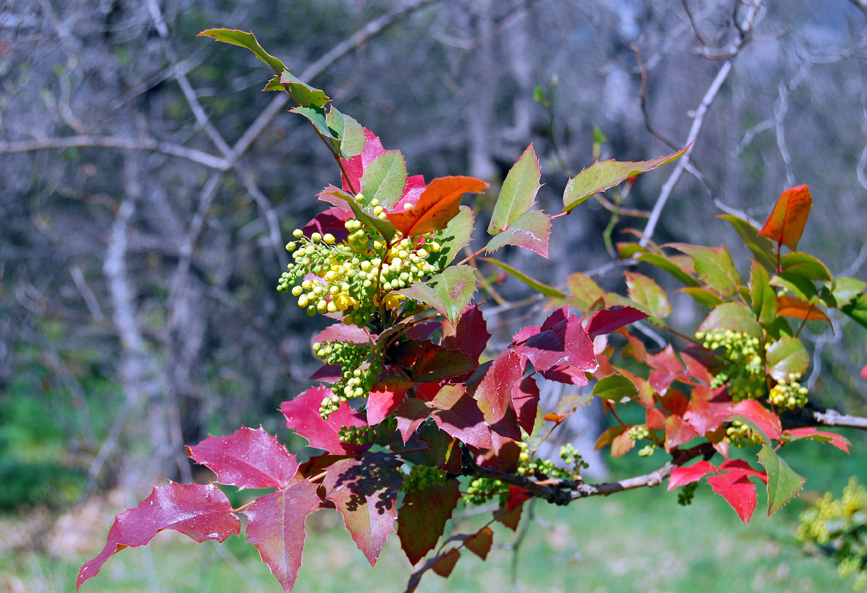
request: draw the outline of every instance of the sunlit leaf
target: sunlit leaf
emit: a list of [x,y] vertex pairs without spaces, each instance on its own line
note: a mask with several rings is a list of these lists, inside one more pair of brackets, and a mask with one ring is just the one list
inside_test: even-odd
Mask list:
[[270,66],[276,74],[281,75],[286,68],[284,64],[278,59],[270,55],[261,47],[253,34],[239,30],[221,29],[209,29],[198,34],[198,36],[204,36],[212,38],[219,41],[243,47],[251,51],[261,60]]
[[321,90],[312,87],[297,78],[293,75],[288,70],[284,70],[280,76],[280,82],[293,98],[300,106],[320,108],[330,101],[330,98]]
[[812,199],[809,189],[805,184],[785,190],[777,201],[759,233],[759,235],[766,237],[778,245],[785,245],[793,251],[796,249],[806,223],[812,204]]
[[689,466],[678,467],[673,470],[669,478],[668,492],[673,489],[699,480],[708,474],[717,472],[717,468],[705,460],[701,460]]
[[766,356],[769,374],[777,381],[787,381],[790,373],[801,374],[805,373],[810,363],[810,356],[799,339],[792,337],[784,337],[771,344],[767,351]]
[[681,243],[667,245],[686,253],[693,258],[696,274],[703,283],[724,298],[728,298],[736,294],[737,290],[741,283],[741,278],[728,251],[723,247],[708,247],[692,245]]
[[699,327],[699,331],[706,332],[713,329],[728,329],[745,333],[755,337],[762,338],[763,332],[752,310],[742,303],[736,302],[726,302],[713,309]]
[[688,287],[698,287],[702,284],[691,275],[694,271],[694,265],[690,258],[683,256],[678,257],[648,252],[644,252],[636,258],[640,261],[648,263],[668,272],[684,285]]
[[773,323],[777,316],[776,297],[775,293],[770,284],[770,278],[766,269],[760,265],[754,262],[751,269],[750,286],[750,291],[752,307],[759,322],[763,325]]
[[406,212],[394,213],[389,214],[389,221],[406,236],[419,235],[446,228],[448,224],[459,212],[460,200],[464,193],[479,193],[489,186],[486,182],[472,177],[453,176],[434,179],[423,192],[414,208]]
[[388,209],[392,208],[402,196],[407,179],[407,171],[403,156],[399,151],[387,151],[374,159],[365,169],[361,179],[361,186],[360,191],[364,196],[366,203],[370,204],[373,200],[377,200],[383,208]]
[[810,280],[828,281],[832,280],[832,276],[826,265],[816,258],[808,254],[799,252],[793,252],[782,255],[780,259],[780,266],[783,273],[798,276]]
[[671,312],[671,306],[665,292],[654,280],[647,276],[637,273],[626,271],[623,273],[626,280],[628,293],[630,298],[642,306],[654,317],[661,319],[667,317]]
[[550,217],[538,210],[531,210],[524,213],[511,223],[508,229],[493,237],[486,246],[486,252],[491,253],[506,245],[512,245],[522,247],[535,252],[544,257],[548,258],[548,244],[550,232]]
[[326,122],[329,128],[333,131],[333,135],[339,138],[340,142],[339,146],[340,156],[347,159],[361,154],[365,147],[366,139],[363,127],[353,118],[341,112],[332,106],[326,117]]
[[[532,143],[509,171],[504,181],[493,210],[487,232],[493,236],[510,228],[512,224],[526,213],[533,204],[536,194],[541,186],[540,184],[541,170]],[[498,247],[493,247],[489,245],[488,252],[494,251]],[[547,247],[547,234],[545,243]]]
[[757,500],[755,484],[750,481],[745,475],[732,475],[727,473],[708,477],[707,481],[714,491],[725,499],[743,522],[748,523],[755,510]]
[[819,320],[824,321],[830,324],[830,320],[824,312],[814,303],[810,303],[795,297],[782,296],[777,298],[777,314],[780,316],[791,317],[806,320]]
[[851,443],[847,438],[835,433],[820,431],[813,427],[805,427],[803,428],[790,429],[783,432],[781,441],[789,442],[806,439],[813,440],[822,443],[828,443],[848,454]]
[[339,432],[342,426],[365,426],[366,422],[360,412],[352,410],[346,402],[342,402],[337,410],[330,415],[327,420],[322,418],[319,411],[323,398],[333,395],[331,390],[325,387],[313,387],[300,394],[290,401],[283,402],[281,410],[287,420],[287,427],[293,430],[308,441],[311,447],[322,449],[330,453],[341,454],[355,454],[367,447],[341,441],[339,437]]
[[461,249],[470,241],[473,229],[473,222],[474,218],[472,209],[467,206],[460,206],[459,213],[448,224],[443,233],[444,238],[441,242],[441,248],[438,255],[441,259],[441,267],[444,268],[452,263]]
[[612,375],[599,380],[594,387],[593,393],[601,398],[615,401],[619,401],[625,398],[632,398],[639,392],[634,383],[626,377],[619,375]]
[[765,442],[758,454],[759,461],[767,472],[768,512],[769,516],[784,506],[796,496],[802,490],[805,479],[792,470],[784,460]]
[[587,312],[594,303],[605,296],[605,291],[591,278],[579,272],[575,272],[567,277],[567,285],[571,294],[568,298],[569,304],[574,307],[583,312]]
[[568,182],[563,195],[564,211],[569,211],[590,197],[600,192],[604,191],[621,183],[628,178],[654,169],[670,162],[684,155],[689,148],[689,146],[671,154],[647,161],[631,162],[621,162],[610,160],[595,163],[582,171]]
[[724,302],[722,298],[715,292],[702,287],[689,286],[678,290],[678,291],[686,294],[693,298],[698,303],[703,306],[712,308]]

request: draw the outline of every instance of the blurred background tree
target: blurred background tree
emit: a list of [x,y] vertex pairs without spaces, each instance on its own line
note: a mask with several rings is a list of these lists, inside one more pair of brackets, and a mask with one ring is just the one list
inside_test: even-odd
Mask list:
[[[612,239],[626,228],[639,229],[654,241],[697,241],[711,229],[712,243],[734,244],[728,226],[712,217],[729,211],[762,221],[784,187],[808,183],[817,202],[802,244],[842,275],[864,276],[867,175],[867,7],[859,1],[619,0],[365,0],[217,0],[8,0],[0,11],[0,420],[0,509],[45,502],[62,506],[101,488],[150,484],[158,475],[186,481],[193,477],[182,445],[244,425],[279,429],[278,404],[304,389],[315,364],[308,347],[314,329],[303,311],[274,289],[287,260],[283,246],[289,233],[319,211],[314,195],[338,177],[326,150],[309,146],[314,136],[301,118],[284,116],[284,94],[260,93],[269,72],[251,56],[195,36],[210,26],[250,30],[301,79],[327,90],[337,105],[405,154],[410,171],[430,177],[467,173],[497,183],[531,141],[543,163],[542,206],[552,212],[568,175],[594,162],[594,127],[607,138],[598,157],[638,161],[696,141],[689,161],[637,181],[623,204]],[[562,286],[567,273],[582,271],[615,288],[619,277],[602,235],[615,209],[609,196],[564,219],[548,262],[514,252],[515,266],[532,266],[538,279]],[[832,333],[806,336],[817,345],[807,386],[828,405],[864,415],[864,384],[858,372],[867,362],[863,336],[836,318]],[[687,299],[674,303],[684,327],[696,324],[700,314]],[[520,294],[506,285],[506,298]]]

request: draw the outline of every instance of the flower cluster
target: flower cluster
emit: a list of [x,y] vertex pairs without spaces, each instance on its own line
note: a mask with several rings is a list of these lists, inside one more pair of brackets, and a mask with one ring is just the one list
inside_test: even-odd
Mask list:
[[[362,327],[369,324],[379,309],[393,310],[400,306],[406,297],[393,292],[409,286],[416,281],[441,271],[434,263],[441,247],[434,233],[408,238],[398,232],[389,244],[378,231],[356,218],[350,218],[344,225],[349,234],[344,242],[337,242],[332,234],[311,233],[308,238],[300,228],[292,232],[295,240],[286,245],[294,260],[280,278],[277,290],[289,291],[298,299],[297,304],[309,314],[342,314],[345,323]],[[375,198],[368,203],[360,193],[356,198],[357,203],[372,215],[380,219],[386,219],[386,213]]]
[[786,379],[780,381],[770,390],[769,401],[774,405],[791,410],[802,408],[807,402],[809,392],[807,388],[802,386],[800,382],[801,375],[797,373],[790,373]]
[[329,341],[313,344],[314,354],[326,364],[341,366],[341,378],[332,387],[333,395],[323,399],[320,409],[320,413],[325,420],[332,413],[337,410],[341,402],[354,398],[367,397],[371,388],[378,378],[383,369],[377,358],[376,346],[369,343],[360,343]]
[[861,591],[867,589],[867,543],[862,535],[867,527],[867,489],[858,485],[854,476],[845,487],[841,499],[835,499],[829,492],[813,506],[801,514],[799,519],[800,523],[796,535],[801,542],[814,542],[822,552],[834,558],[838,564],[838,572],[843,579],[855,574],[854,590]]
[[425,490],[433,486],[444,486],[447,476],[445,472],[435,467],[420,465],[413,465],[409,473],[404,478],[402,489],[406,494],[411,494],[416,492]]
[[760,434],[754,431],[749,426],[738,421],[734,421],[726,429],[726,439],[731,445],[739,448],[743,448],[750,445],[760,444],[763,440]]
[[723,349],[724,368],[715,376],[711,386],[718,387],[727,384],[730,397],[733,401],[738,402],[747,399],[758,399],[767,394],[764,359],[761,355],[761,342],[759,338],[740,332],[724,329],[716,329],[706,332],[696,332],[696,338],[703,341],[704,347],[710,350]]

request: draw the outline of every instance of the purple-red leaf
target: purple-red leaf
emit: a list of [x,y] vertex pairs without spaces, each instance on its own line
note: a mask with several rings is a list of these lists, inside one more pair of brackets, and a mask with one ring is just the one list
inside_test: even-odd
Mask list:
[[641,311],[633,307],[619,307],[617,308],[600,310],[593,314],[585,328],[591,340],[600,335],[611,333],[619,328],[634,322],[639,321],[648,317],[647,313]]
[[404,399],[406,393],[413,383],[396,377],[388,377],[374,385],[369,394],[366,409],[367,423],[372,426],[380,423],[396,409]]
[[527,362],[511,348],[507,348],[497,358],[489,368],[474,394],[479,408],[483,413],[486,422],[492,426],[501,421],[512,407],[512,397],[513,389],[523,377]]
[[442,486],[436,484],[407,494],[398,512],[398,537],[410,563],[414,565],[431,550],[435,547],[461,496],[458,480],[447,480]]
[[240,522],[225,494],[213,485],[185,484],[170,483],[167,487],[154,487],[152,494],[137,506],[118,515],[108,534],[107,542],[100,554],[82,566],[78,574],[76,590],[86,581],[96,575],[104,564],[113,554],[126,547],[136,547],[148,544],[160,530],[169,529],[185,534],[198,542],[214,539],[222,542],[230,535],[239,534]]
[[593,348],[593,344],[576,315],[566,316],[566,308],[553,312],[542,326],[540,332],[532,336],[522,345],[514,349],[520,354],[530,360],[536,370],[542,372],[557,366],[572,367],[581,371],[593,371],[598,367]]
[[353,540],[373,567],[389,534],[393,529],[396,516],[395,505],[398,491],[404,481],[398,469],[402,462],[395,457],[382,453],[375,453],[360,460],[348,459],[336,463],[328,468],[323,483],[327,492],[326,499],[332,501],[341,514]]
[[243,512],[247,518],[247,541],[258,549],[263,562],[268,566],[286,593],[291,593],[302,559],[302,551],[306,537],[305,524],[306,517],[319,507],[320,499],[317,494],[318,485],[305,480],[285,490],[279,490],[258,499]]
[[475,400],[465,392],[463,385],[445,385],[438,393],[431,403],[433,410],[431,415],[438,426],[449,435],[460,440],[468,445],[479,448],[490,448],[492,444],[490,432],[483,415]]
[[312,233],[317,232],[321,235],[329,234],[333,235],[338,243],[345,241],[349,234],[345,226],[345,222],[354,216],[350,210],[340,207],[333,207],[319,214],[304,226],[302,230],[305,236],[310,237]]
[[760,236],[764,236],[780,245],[785,245],[795,252],[806,223],[812,204],[812,198],[808,186],[800,185],[783,191],[759,233]]
[[288,485],[298,470],[298,464],[295,457],[274,437],[270,435],[261,428],[256,430],[243,427],[228,437],[209,437],[197,445],[188,448],[189,456],[198,463],[206,466],[216,473],[218,483],[239,487],[239,489],[252,488],[282,488]]
[[368,447],[341,442],[338,435],[341,426],[364,426],[366,423],[362,414],[351,409],[346,402],[342,402],[337,411],[331,414],[327,420],[323,419],[319,412],[322,399],[332,395],[331,390],[325,387],[315,387],[307,390],[290,401],[283,402],[280,409],[287,419],[287,427],[295,431],[309,442],[311,447],[322,449],[330,453],[355,455]]
[[491,336],[487,329],[486,323],[478,305],[472,305],[464,310],[453,330],[450,323],[443,322],[443,331],[445,335],[441,343],[444,348],[460,351],[468,355],[476,362],[485,349]]
[[348,342],[358,344],[366,344],[377,338],[366,329],[353,325],[347,325],[340,322],[327,327],[314,337],[312,343],[319,343],[327,341],[344,342]]
[[396,417],[398,426],[403,442],[406,443],[419,426],[429,417],[431,410],[425,402],[419,399],[413,398],[403,400],[396,410]]
[[522,247],[535,252],[547,259],[551,224],[550,217],[539,210],[530,210],[525,212],[510,225],[508,229],[502,232],[491,239],[486,247],[486,252],[491,253],[506,245],[512,245]]
[[516,412],[519,426],[528,434],[532,434],[535,423],[538,410],[538,405],[540,397],[540,390],[537,382],[535,378],[531,376],[523,379],[512,388],[512,403]]

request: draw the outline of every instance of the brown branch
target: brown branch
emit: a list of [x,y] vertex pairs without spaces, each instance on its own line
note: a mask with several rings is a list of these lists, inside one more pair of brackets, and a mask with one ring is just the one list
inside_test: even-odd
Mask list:
[[859,416],[852,416],[811,402],[799,411],[785,414],[781,418],[785,429],[822,426],[829,427],[854,428],[867,431],[867,418]]

